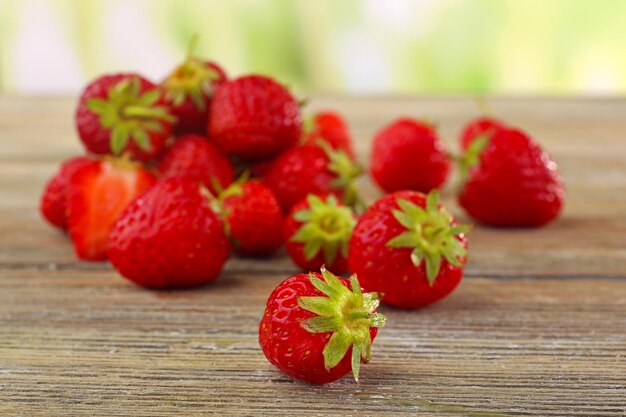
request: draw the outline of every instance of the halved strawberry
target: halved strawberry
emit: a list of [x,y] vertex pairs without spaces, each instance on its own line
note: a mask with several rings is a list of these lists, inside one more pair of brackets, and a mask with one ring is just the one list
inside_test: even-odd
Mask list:
[[107,256],[106,251],[109,233],[113,224],[121,212],[137,196],[156,182],[156,178],[148,171],[140,165],[124,159],[107,158],[103,160],[95,160],[80,167],[71,177],[68,184],[68,202],[67,215],[69,233],[74,245],[75,252],[79,258],[86,260],[105,260]]
[[40,203],[40,211],[43,217],[52,225],[64,230],[67,228],[67,218],[66,214],[67,204],[67,188],[69,180],[75,171],[91,161],[88,157],[78,156],[80,157],[74,157],[63,162],[56,174],[49,180],[44,189]]

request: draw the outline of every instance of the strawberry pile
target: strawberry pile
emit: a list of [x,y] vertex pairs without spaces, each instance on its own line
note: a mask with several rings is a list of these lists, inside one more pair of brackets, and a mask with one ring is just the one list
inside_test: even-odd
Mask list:
[[[461,156],[451,156],[440,139],[433,123],[403,117],[381,130],[374,139],[370,163],[372,179],[388,194],[367,207],[357,193],[356,181],[363,171],[356,159],[349,128],[337,111],[324,111],[302,118],[300,103],[287,88],[268,76],[248,75],[231,79],[217,63],[199,59],[190,52],[186,58],[158,85],[135,73],[104,75],[91,82],[81,94],[76,111],[76,129],[87,153],[65,161],[44,189],[40,208],[45,220],[68,233],[78,258],[89,261],[108,260],[122,276],[141,286],[159,289],[193,287],[207,284],[218,277],[230,255],[262,257],[272,255],[283,246],[295,265],[307,273],[290,276],[271,293],[259,329],[259,342],[269,361],[292,377],[315,383],[329,383],[351,371],[358,378],[360,364],[369,361],[372,342],[386,318],[377,311],[380,302],[406,309],[420,308],[445,298],[460,283],[467,258],[467,226],[457,222],[439,200],[439,190],[446,182],[455,163],[460,169],[459,203],[474,220],[495,227],[538,227],[558,218],[564,199],[563,185],[554,162],[529,135],[494,118],[482,117],[469,123],[460,135]],[[348,280],[334,275],[354,273]]]

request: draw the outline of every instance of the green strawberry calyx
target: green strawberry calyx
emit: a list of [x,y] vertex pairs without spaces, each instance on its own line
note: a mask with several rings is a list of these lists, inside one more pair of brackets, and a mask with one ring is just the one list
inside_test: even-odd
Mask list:
[[307,116],[303,118],[302,125],[302,139],[305,139],[307,135],[314,133],[317,129],[316,123],[316,119],[317,115],[315,114],[308,114]]
[[340,279],[322,267],[321,272],[323,280],[316,277],[310,272],[309,278],[313,286],[325,295],[321,296],[303,296],[298,299],[298,305],[302,308],[317,315],[304,320],[300,323],[303,328],[312,333],[322,333],[333,332],[323,350],[325,368],[329,370],[336,366],[344,357],[352,346],[352,354],[351,361],[354,378],[358,382],[359,369],[361,360],[366,363],[370,360],[371,346],[370,328],[374,327],[379,328],[385,325],[386,318],[376,310],[380,302],[380,296],[376,293],[363,293],[355,274],[350,277],[350,288],[346,287]]
[[194,56],[194,51],[198,41],[198,37],[194,36],[190,42],[185,61],[176,68],[174,70],[163,83],[166,92],[164,98],[175,106],[180,106],[188,97],[200,111],[205,111],[207,107],[206,97],[213,96],[214,87],[213,83],[220,75],[203,61]]
[[331,185],[334,188],[343,191],[343,202],[351,207],[362,208],[363,204],[356,187],[356,180],[363,172],[362,167],[351,158],[345,151],[337,149],[333,149],[325,140],[318,140],[316,145],[323,149],[329,161],[328,170],[335,174],[336,178],[332,180]]
[[467,180],[472,169],[480,164],[480,156],[487,146],[488,145],[492,135],[491,131],[484,133],[476,136],[472,141],[465,151],[462,156],[458,157],[458,161],[460,174],[460,183],[464,184]]
[[240,197],[244,195],[243,184],[248,180],[250,176],[248,171],[244,171],[237,180],[233,182],[225,188],[222,185],[217,178],[213,176],[210,180],[212,187],[215,190],[216,196],[205,186],[201,184],[201,194],[206,198],[211,209],[223,219],[225,233],[230,238],[231,242],[235,247],[239,247],[241,244],[232,234],[230,224],[228,220],[230,215],[230,211],[224,207],[224,202],[227,198],[234,197]]
[[400,209],[391,211],[394,218],[407,230],[390,239],[387,243],[387,247],[398,248],[408,248],[412,249],[410,256],[412,263],[418,268],[424,263],[428,283],[432,288],[440,271],[443,258],[450,264],[458,267],[462,266],[461,258],[465,257],[467,252],[457,237],[469,232],[472,226],[456,224],[451,214],[443,207],[439,205],[439,193],[436,189],[428,193],[425,209],[405,199],[398,198],[397,203]]
[[175,117],[170,114],[168,108],[157,104],[161,96],[161,92],[157,89],[151,89],[143,93],[141,91],[141,84],[139,78],[133,76],[120,81],[111,88],[106,99],[89,99],[86,103],[88,109],[99,116],[101,127],[111,130],[110,145],[112,153],[116,155],[120,155],[132,139],[140,149],[147,152],[152,151],[152,144],[150,140],[150,132],[158,133],[163,131],[163,122],[170,123],[175,122]]
[[295,212],[292,217],[303,224],[289,240],[305,244],[303,250],[305,258],[309,261],[317,256],[321,251],[327,264],[331,266],[339,254],[347,259],[348,254],[348,244],[356,222],[353,212],[349,207],[341,205],[334,195],[329,195],[325,200],[313,194],[309,194],[307,198],[308,208]]
[[223,187],[222,185],[216,177],[211,177],[211,185],[218,195],[215,199],[218,205],[219,205],[218,210],[219,212],[223,212],[224,210],[222,206],[223,202],[228,198],[238,196],[242,196],[244,192],[243,189],[243,184],[247,182],[250,177],[250,173],[246,170],[234,181],[229,185],[227,187]]

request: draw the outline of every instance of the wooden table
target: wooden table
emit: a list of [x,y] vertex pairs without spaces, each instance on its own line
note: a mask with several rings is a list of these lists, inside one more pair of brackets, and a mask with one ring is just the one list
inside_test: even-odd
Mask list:
[[[239,416],[292,415],[399,416],[622,416],[626,415],[626,100],[554,99],[495,99],[490,102],[499,116],[528,130],[558,160],[569,191],[564,214],[558,222],[539,230],[500,230],[478,227],[470,235],[470,258],[463,283],[447,300],[417,312],[383,308],[389,319],[374,345],[372,362],[362,368],[362,383],[356,384],[348,377],[322,388],[288,379],[266,361],[257,343],[257,327],[268,293],[284,278],[296,271],[282,252],[270,260],[232,259],[216,283],[193,291],[158,292],[141,289],[120,278],[106,263],[78,263],[66,238],[42,222],[36,209],[42,185],[63,158],[82,151],[72,126],[73,99],[0,97],[0,414],[10,416],[163,416],[228,415]],[[463,122],[477,114],[472,99],[313,97],[312,107],[333,107],[345,112],[352,125],[359,154],[365,161],[372,133],[401,114],[437,120],[443,137],[452,145]],[[445,190],[446,203],[463,218],[453,199],[453,185]],[[371,200],[376,194],[366,179],[361,185]]]

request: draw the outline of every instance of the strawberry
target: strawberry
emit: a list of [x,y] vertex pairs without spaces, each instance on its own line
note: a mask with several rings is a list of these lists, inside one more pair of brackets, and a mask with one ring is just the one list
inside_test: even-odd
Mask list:
[[67,189],[70,178],[77,169],[90,162],[90,159],[86,157],[74,157],[63,162],[60,168],[48,182],[41,197],[40,207],[40,211],[43,217],[52,225],[64,230],[67,229],[67,217],[66,213],[67,207]]
[[306,198],[292,207],[290,211],[284,226],[284,236],[288,253],[295,264],[305,270],[318,270],[325,265],[334,273],[345,273],[348,269],[348,245],[357,217],[351,209],[338,202],[333,194],[323,198],[310,193]]
[[207,131],[208,115],[211,99],[217,86],[226,81],[227,77],[223,69],[216,63],[199,59],[192,54],[198,39],[194,37],[190,44],[185,61],[176,67],[163,82],[162,86],[165,91],[165,100],[169,104],[172,114],[178,118],[173,128],[175,134],[179,135],[189,133],[195,133],[205,135]]
[[356,158],[353,150],[351,138],[347,124],[339,113],[331,111],[321,111],[306,119],[304,125],[304,144],[316,144],[317,140],[322,140],[328,143],[334,150],[342,150],[348,154],[352,159]]
[[215,146],[204,137],[194,134],[180,136],[165,153],[159,163],[158,170],[163,177],[187,177],[201,183],[214,193],[218,191],[215,187],[224,188],[233,183],[234,175],[234,169],[229,159],[220,152]]
[[360,175],[361,169],[345,152],[332,149],[326,142],[319,142],[318,146],[304,145],[293,148],[280,155],[271,165],[263,180],[274,192],[284,210],[288,211],[292,206],[310,194],[335,194],[347,204],[352,205],[356,203],[358,198],[356,191],[355,179]]
[[199,184],[187,178],[169,178],[160,181],[125,209],[113,227],[110,235],[108,251],[111,263],[121,275],[139,285],[151,288],[178,288],[202,285],[214,280],[220,272],[229,254],[229,243],[224,231],[224,224],[210,206],[209,200],[206,195],[207,191]]
[[154,158],[163,148],[171,130],[172,123],[175,119],[170,113],[161,96],[161,92],[156,85],[136,74],[125,74],[105,75],[95,80],[88,85],[81,95],[76,112],[76,125],[81,140],[88,151],[97,154],[120,154],[126,150],[139,160],[148,160]]
[[248,181],[244,179],[234,183],[219,195],[221,210],[235,251],[242,254],[262,256],[271,254],[282,245],[283,239],[281,232],[283,225],[283,215],[281,207],[274,194],[269,188],[257,181]]
[[450,163],[444,145],[439,139],[433,126],[425,122],[404,118],[396,121],[379,132],[375,137],[371,155],[371,174],[380,187],[387,192],[392,192],[400,190],[412,190],[426,192],[443,185],[449,175]]
[[491,135],[497,130],[507,127],[504,123],[494,118],[486,116],[483,116],[470,121],[463,129],[460,136],[460,142],[462,150],[466,150],[475,139],[484,135]]
[[270,158],[291,147],[297,142],[301,134],[301,117],[298,103],[286,88],[270,78],[258,75],[251,75],[223,83],[215,93],[211,106],[208,126],[209,136],[224,153],[246,160],[257,160]]
[[460,204],[470,216],[487,225],[506,227],[534,227],[541,226],[557,218],[561,211],[565,194],[562,181],[558,172],[556,164],[545,151],[527,135],[520,130],[503,128],[494,132],[491,137],[483,137],[472,142],[462,159],[464,184],[458,198]]
[[376,311],[379,303],[378,293],[363,293],[356,276],[352,276],[350,280],[339,278],[322,268],[321,273],[298,274],[283,281],[270,295],[259,328],[259,340],[262,350],[269,361],[290,377],[318,384],[323,384],[335,381],[352,370],[354,377],[357,382],[361,362],[367,363],[370,358],[371,345],[377,334],[377,330],[385,324],[386,318]]
[[360,218],[353,232],[349,250],[349,265],[351,270],[357,273],[364,289],[384,294],[382,301],[401,308],[415,308],[425,306],[446,297],[461,281],[466,260],[466,241],[465,234],[469,227],[456,224],[448,211],[438,204],[438,191],[433,191],[427,196],[419,192],[411,191],[400,191],[383,197],[366,210]]
[[78,257],[85,260],[103,260],[107,258],[107,246],[108,236],[112,226],[123,209],[137,196],[155,183],[156,179],[152,174],[138,164],[122,159],[115,159],[111,158],[104,160],[93,160],[77,169],[69,180],[67,187],[68,192],[67,222],[70,236],[73,242],[75,251]]

